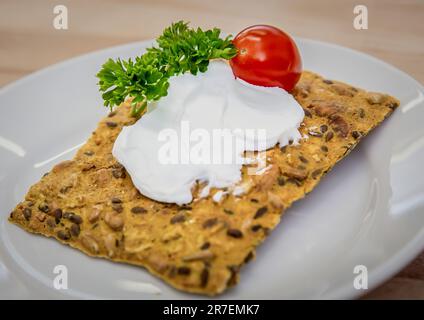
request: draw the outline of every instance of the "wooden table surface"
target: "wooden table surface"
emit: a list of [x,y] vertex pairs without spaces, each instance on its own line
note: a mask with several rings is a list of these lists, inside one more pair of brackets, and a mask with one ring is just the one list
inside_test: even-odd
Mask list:
[[[193,26],[210,27],[219,26],[224,32],[236,32],[249,25],[263,23],[274,25],[282,28],[292,35],[331,42],[356,49],[375,56],[406,72],[424,84],[424,0],[363,0],[359,1],[343,0],[298,0],[294,1],[270,0],[215,0],[211,1],[177,0],[152,0],[146,1],[124,0],[70,0],[0,0],[0,85],[2,86],[48,65],[94,50],[135,41],[154,38],[171,22],[183,19],[191,22]],[[396,276],[377,289],[369,293],[365,298],[424,298],[424,253]],[[53,26],[53,7],[60,3],[68,8],[69,26],[68,30],[56,30]],[[368,30],[353,29],[353,7],[358,4],[365,4],[368,9]]]

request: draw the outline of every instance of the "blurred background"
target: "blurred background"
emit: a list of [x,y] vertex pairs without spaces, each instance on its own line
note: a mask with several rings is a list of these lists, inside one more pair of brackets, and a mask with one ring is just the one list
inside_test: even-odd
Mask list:
[[[292,35],[335,43],[371,54],[393,65],[409,74],[420,82],[424,84],[424,0],[251,0],[100,0],[0,0],[0,87],[30,73],[54,63],[88,52],[130,42],[151,39],[160,34],[164,28],[174,21],[183,20],[190,21],[192,26],[209,27],[218,26],[225,32],[234,34],[252,24],[270,24],[281,28]],[[414,262],[385,284],[368,294],[365,298],[424,298],[424,254],[420,255]],[[68,10],[68,30],[58,30],[53,27],[54,14],[52,9],[57,5],[65,5]],[[356,30],[352,24],[355,17],[353,10],[356,5],[365,5],[368,10],[368,29]]]

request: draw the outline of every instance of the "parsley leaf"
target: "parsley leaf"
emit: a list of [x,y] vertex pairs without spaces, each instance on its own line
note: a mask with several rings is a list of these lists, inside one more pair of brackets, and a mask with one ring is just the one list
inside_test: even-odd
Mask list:
[[200,72],[206,72],[210,59],[230,59],[237,54],[237,50],[232,43],[230,36],[220,39],[220,30],[216,28],[204,31],[200,28],[194,29],[189,28],[187,22],[179,21],[166,28],[161,36],[156,39],[158,46],[148,48],[146,53],[133,59],[123,60],[119,59],[115,60],[111,59],[105,62],[97,75],[99,79],[98,85],[104,100],[104,105],[111,108],[122,103],[128,97],[132,97],[132,116],[139,116],[145,108],[148,102],[157,100],[167,95],[170,77],[189,72],[194,75]]

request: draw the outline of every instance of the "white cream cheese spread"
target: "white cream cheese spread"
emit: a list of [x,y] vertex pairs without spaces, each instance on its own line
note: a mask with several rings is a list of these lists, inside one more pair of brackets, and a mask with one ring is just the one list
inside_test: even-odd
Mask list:
[[207,185],[201,193],[205,197],[212,187],[220,188],[233,187],[240,181],[244,151],[260,151],[273,147],[278,143],[282,146],[287,145],[290,139],[296,143],[301,137],[298,129],[304,117],[303,109],[292,96],[281,88],[255,86],[235,78],[229,65],[223,61],[211,61],[206,72],[195,75],[188,73],[171,78],[167,96],[154,103],[149,104],[147,113],[134,124],[123,128],[115,142],[112,153],[128,172],[136,188],[144,195],[155,200],[170,203],[184,204],[193,201],[192,189],[197,182],[203,182]]

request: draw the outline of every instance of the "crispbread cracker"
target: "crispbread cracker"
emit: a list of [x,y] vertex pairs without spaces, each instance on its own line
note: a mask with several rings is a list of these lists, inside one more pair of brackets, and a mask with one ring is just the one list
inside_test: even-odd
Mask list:
[[240,267],[254,257],[256,248],[279,222],[282,213],[295,201],[305,196],[336,163],[346,155],[368,133],[385,119],[400,104],[396,99],[383,94],[369,93],[342,83],[325,80],[313,73],[304,72],[293,94],[305,110],[306,115],[300,129],[305,138],[297,145],[289,145],[281,149],[277,146],[267,151],[268,167],[262,175],[248,175],[243,167],[243,185],[246,191],[242,196],[226,195],[218,204],[210,198],[216,190],[212,190],[211,195],[203,199],[196,198],[190,205],[182,206],[157,202],[143,196],[136,190],[124,168],[118,164],[111,153],[112,146],[122,126],[132,124],[135,120],[129,116],[129,105],[125,104],[101,121],[86,144],[79,150],[73,160],[63,162],[57,165],[37,183],[31,187],[24,200],[16,206],[10,216],[10,221],[29,231],[51,237],[91,255],[144,267],[173,286],[184,291],[212,295],[220,293],[237,282]]

